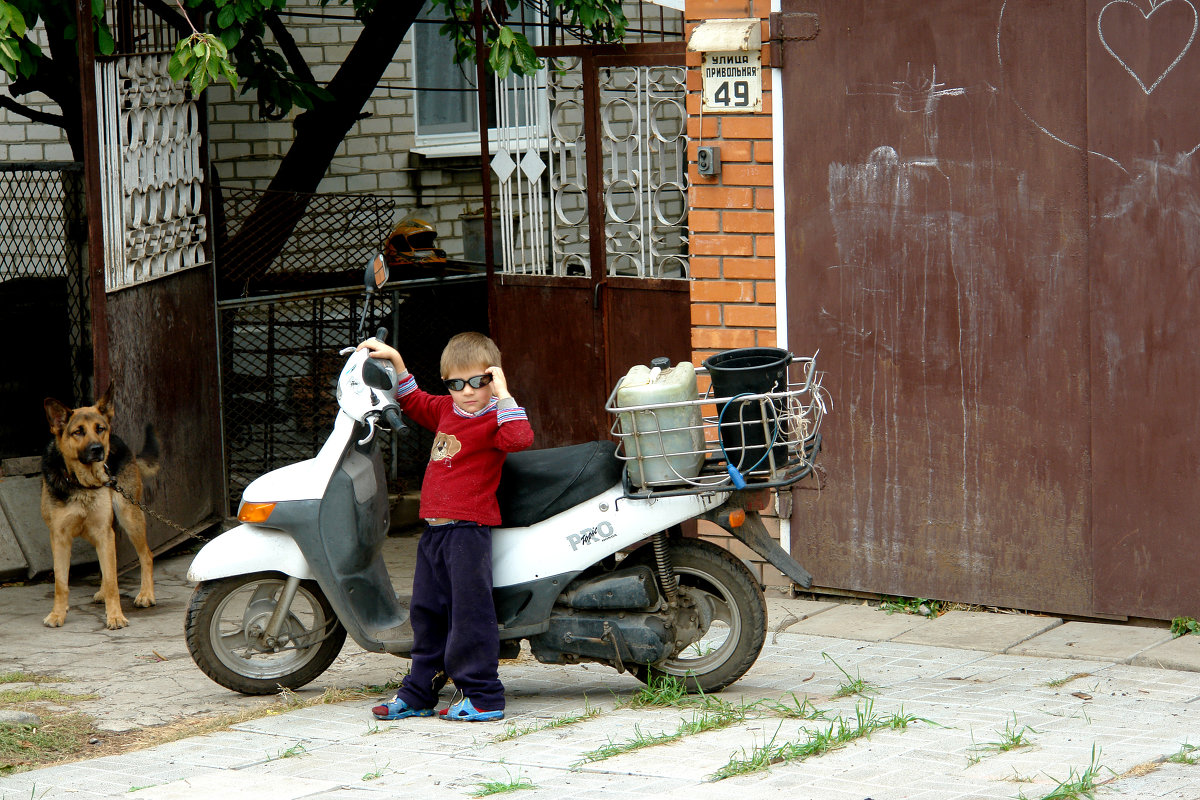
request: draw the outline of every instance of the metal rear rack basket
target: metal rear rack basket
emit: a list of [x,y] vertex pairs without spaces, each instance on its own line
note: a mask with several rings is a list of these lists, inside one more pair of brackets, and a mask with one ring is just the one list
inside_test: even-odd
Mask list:
[[[827,394],[822,385],[815,357],[792,357],[786,390],[716,398],[711,388],[692,401],[617,406],[617,397],[625,378],[618,381],[606,403],[606,411],[614,416],[610,431],[617,441],[617,457],[626,463],[626,496],[636,498],[787,487],[811,473],[820,444],[820,426],[826,410]],[[696,368],[698,378],[707,375],[705,368]]]

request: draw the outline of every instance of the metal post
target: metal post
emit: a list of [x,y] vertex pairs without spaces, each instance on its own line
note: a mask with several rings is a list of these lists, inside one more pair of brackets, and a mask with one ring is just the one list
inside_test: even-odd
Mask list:
[[104,236],[102,228],[100,154],[95,65],[95,41],[91,0],[76,0],[76,13],[79,53],[80,85],[84,154],[84,181],[87,224],[88,228],[88,255],[92,320],[93,369],[94,391],[101,394],[111,382],[111,371],[107,317],[104,254]]
[[492,191],[488,126],[488,76],[486,67],[488,54],[483,28],[483,13],[481,0],[474,0],[474,29],[476,41],[478,117],[480,133],[483,230],[484,250],[488,288],[488,303],[489,333],[496,334],[496,297],[491,287],[495,278],[495,246],[493,234]]

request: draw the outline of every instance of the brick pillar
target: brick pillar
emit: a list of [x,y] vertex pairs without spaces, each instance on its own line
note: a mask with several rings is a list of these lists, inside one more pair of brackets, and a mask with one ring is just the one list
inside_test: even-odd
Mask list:
[[[701,54],[688,52],[688,115],[690,193],[689,240],[693,282],[691,286],[693,360],[698,364],[711,353],[729,348],[776,345],[775,312],[775,252],[772,171],[771,75],[767,47],[763,47],[763,109],[753,113],[701,113]],[[760,17],[764,43],[769,38],[768,21],[770,2],[742,0],[689,0],[685,11],[688,35],[703,19]],[[721,171],[716,177],[700,177],[695,168],[696,148],[702,145],[720,147]]]
[[[698,366],[709,354],[729,348],[776,345],[774,201],[772,164],[771,75],[767,46],[762,48],[763,111],[751,113],[701,113],[701,54],[688,52],[688,131],[689,139],[691,291],[693,360]],[[749,0],[687,0],[685,11],[688,36],[698,23],[706,19],[757,17],[762,20],[762,41],[767,42],[770,2]],[[718,543],[746,562],[764,585],[791,586],[788,579],[718,527],[704,521],[697,531],[702,537]],[[696,148],[702,145],[720,147],[721,169],[716,177],[701,177],[695,169]],[[764,519],[773,534],[778,535],[779,519]]]

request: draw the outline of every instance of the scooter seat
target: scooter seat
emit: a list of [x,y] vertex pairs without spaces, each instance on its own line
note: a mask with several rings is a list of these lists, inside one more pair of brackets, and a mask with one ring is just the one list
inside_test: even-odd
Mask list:
[[615,456],[615,444],[609,441],[594,441],[582,444],[538,450],[530,450],[509,454],[505,461],[497,494],[503,527],[526,527],[546,519],[606,490],[620,481],[624,464]]

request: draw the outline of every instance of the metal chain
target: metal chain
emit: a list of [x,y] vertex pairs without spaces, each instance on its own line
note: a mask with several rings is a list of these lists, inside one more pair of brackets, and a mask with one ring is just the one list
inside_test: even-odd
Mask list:
[[195,536],[192,531],[165,517],[136,499],[123,487],[119,486],[115,477],[110,476],[109,481],[105,485],[121,494],[128,501],[161,522],[175,529],[190,536]]

